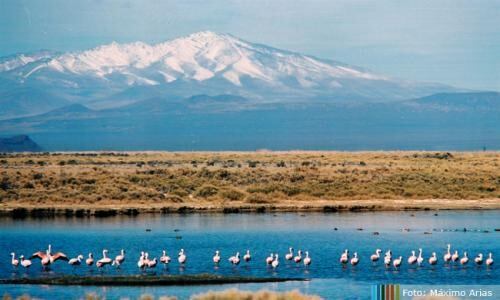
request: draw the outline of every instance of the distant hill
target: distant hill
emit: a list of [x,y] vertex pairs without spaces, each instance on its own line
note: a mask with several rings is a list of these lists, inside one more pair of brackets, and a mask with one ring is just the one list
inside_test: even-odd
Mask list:
[[5,138],[0,138],[0,152],[38,152],[42,150],[40,146],[32,140],[29,136],[25,135],[19,135],[11,137]]

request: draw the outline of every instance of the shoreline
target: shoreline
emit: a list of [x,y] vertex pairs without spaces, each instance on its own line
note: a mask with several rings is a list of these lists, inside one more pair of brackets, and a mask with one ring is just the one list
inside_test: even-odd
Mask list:
[[9,217],[17,219],[21,219],[30,217],[34,218],[55,217],[95,217],[134,216],[141,214],[177,214],[210,213],[235,214],[242,213],[283,213],[287,212],[310,213],[377,212],[431,211],[454,210],[460,211],[469,210],[500,210],[500,201],[496,199],[468,200],[436,199],[415,200],[402,199],[400,200],[377,200],[341,201],[307,202],[270,205],[240,205],[224,206],[187,204],[166,206],[160,205],[120,205],[114,204],[62,205],[0,205],[0,217]]
[[193,275],[134,275],[112,276],[82,276],[72,275],[51,277],[0,279],[0,285],[7,284],[20,284],[43,285],[60,285],[67,286],[71,285],[90,286],[152,286],[159,285],[164,286],[185,285],[199,285],[222,284],[247,283],[261,283],[295,281],[304,281],[309,280],[304,278],[259,277],[233,276],[227,276],[207,274],[197,274]]

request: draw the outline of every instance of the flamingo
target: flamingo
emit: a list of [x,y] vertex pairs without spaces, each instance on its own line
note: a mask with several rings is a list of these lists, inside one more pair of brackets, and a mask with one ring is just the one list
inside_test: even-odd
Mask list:
[[428,261],[430,265],[436,265],[438,260],[435,252],[433,252],[431,257],[430,257]]
[[296,263],[300,263],[302,259],[302,251],[300,250],[298,250],[298,252],[297,256],[294,257],[294,262]]
[[270,257],[269,255],[266,259],[266,263],[267,265],[271,265],[274,259],[274,254],[272,253],[271,252]]
[[91,252],[90,254],[89,252],[88,257],[85,262],[87,266],[92,266],[94,262],[93,254]]
[[248,263],[248,261],[249,263],[251,259],[250,250],[247,250],[245,255],[243,257],[244,261]]
[[171,258],[167,255],[166,250],[163,250],[162,252],[162,256],[160,258],[160,262],[164,264],[165,265],[169,264],[169,263],[171,260]]
[[[31,260],[25,259],[24,255],[21,255],[20,258],[21,262],[20,263],[24,268],[28,268],[30,267],[32,263]],[[491,258],[491,255],[490,256]]]
[[398,257],[400,258],[394,259],[393,264],[393,265],[396,269],[400,267],[402,262],[402,256]]
[[305,252],[306,256],[307,257],[305,257],[303,262],[305,266],[309,266],[312,262],[311,257],[310,259],[309,252],[307,251]]
[[125,260],[125,253],[124,249],[121,249],[121,250],[120,254],[116,256],[114,260],[114,264],[118,265],[119,267]]
[[278,254],[275,254],[275,259],[272,261],[271,266],[274,268],[272,269],[276,269],[278,267],[279,263],[279,258]]
[[413,250],[411,251],[412,255],[408,258],[408,264],[411,265],[415,264],[417,260],[417,258],[415,254],[415,251]]
[[350,262],[351,264],[351,265],[355,266],[359,263],[359,259],[357,253],[358,252],[354,252],[353,257]]
[[456,262],[459,258],[458,250],[455,250],[454,254],[452,255],[451,260],[454,262]]
[[417,258],[417,262],[418,266],[421,266],[424,260],[422,256],[422,250],[423,249],[419,248],[419,254]]
[[290,246],[289,251],[285,256],[285,259],[288,260],[292,260],[294,256],[293,252],[293,248],[291,247]]
[[144,255],[146,254],[142,251],[141,250],[141,254],[137,263],[137,266],[141,269],[143,269],[145,266]]
[[467,252],[464,252],[463,256],[460,260],[460,262],[462,265],[466,265],[468,263],[469,259],[467,255]]
[[234,265],[238,265],[240,262],[240,253],[238,252],[237,251],[236,255],[229,258],[229,262]]
[[481,253],[479,253],[475,258],[474,260],[477,265],[482,265],[483,261],[483,254]]
[[378,261],[380,257],[381,249],[376,249],[375,253],[371,255],[370,259],[371,259],[372,262],[374,262]]
[[340,261],[342,264],[346,264],[348,262],[349,258],[349,253],[348,249],[345,249],[341,256]]
[[147,263],[147,267],[150,268],[155,268],[157,264],[157,258],[155,257],[151,260],[148,259]]
[[96,262],[96,266],[99,268],[101,268],[112,263],[112,262],[111,258],[107,257],[108,250],[106,249],[105,248],[102,252],[103,258],[102,258]]
[[443,258],[445,262],[449,262],[451,260],[451,256],[452,256],[450,252],[451,246],[450,244],[447,244],[447,251]]
[[392,253],[390,250],[386,252],[384,259],[384,263],[386,267],[389,267],[391,263],[392,257]]
[[42,267],[45,268],[50,265],[51,261],[50,260],[50,244],[49,247],[45,252],[41,251],[35,252],[37,253],[32,254],[31,259],[35,258],[39,258],[41,262]]
[[187,256],[185,254],[184,249],[181,249],[180,253],[179,251],[178,262],[181,264],[185,264],[187,260]]
[[63,253],[61,252],[56,252],[53,256],[51,252],[52,249],[50,243],[48,246],[47,254],[48,253],[50,261],[51,264],[60,259],[62,260],[69,261],[68,257]]
[[74,266],[80,265],[83,258],[83,255],[79,255],[75,258],[73,258],[68,261],[68,264]]
[[19,264],[19,260],[15,258],[15,253],[13,252],[10,254],[12,258],[11,259],[11,264],[13,267],[17,267]]
[[488,266],[492,266],[494,263],[494,261],[492,257],[492,253],[490,251],[488,259],[486,261],[486,265]]
[[220,253],[218,249],[217,251],[216,249],[215,254],[213,257],[213,261],[215,264],[219,264],[219,263],[221,259]]

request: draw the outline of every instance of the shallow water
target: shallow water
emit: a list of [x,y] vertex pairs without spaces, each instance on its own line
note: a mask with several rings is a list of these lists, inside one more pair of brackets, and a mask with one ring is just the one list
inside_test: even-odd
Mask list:
[[[266,288],[276,290],[299,289],[305,293],[319,294],[327,299],[369,297],[370,285],[384,283],[417,284],[500,284],[498,267],[475,266],[471,263],[465,267],[452,264],[443,264],[442,258],[448,242],[452,244],[452,250],[467,251],[471,258],[481,251],[484,255],[491,251],[495,259],[500,252],[499,232],[495,232],[494,228],[500,228],[500,211],[446,211],[434,216],[435,212],[334,213],[233,214],[144,215],[136,217],[116,217],[100,219],[69,219],[63,218],[36,220],[0,219],[0,249],[3,254],[0,258],[0,278],[45,276],[57,274],[101,274],[99,271],[82,266],[74,268],[63,262],[56,262],[49,272],[42,272],[38,260],[34,260],[32,268],[27,271],[21,268],[13,269],[10,265],[10,252],[28,255],[36,251],[46,249],[48,243],[52,243],[53,251],[62,251],[71,257],[92,252],[98,260],[104,247],[108,249],[111,257],[117,255],[121,248],[125,248],[127,257],[120,269],[108,268],[102,274],[133,274],[140,273],[136,265],[140,251],[148,251],[151,257],[160,257],[162,248],[167,250],[174,260],[168,268],[157,267],[155,273],[181,274],[210,273],[233,275],[270,276],[310,278],[310,282],[289,282],[285,283],[184,287],[61,287],[6,285],[0,286],[0,295],[7,293],[14,296],[25,294],[47,299],[62,298],[80,298],[90,291],[111,299],[127,296],[134,298],[141,294],[166,295],[175,295],[182,299],[203,291],[233,287],[251,290]],[[392,249],[394,257],[403,256],[403,265],[399,270],[371,264],[369,257],[376,248]],[[426,258],[434,251],[438,254],[439,263],[435,266],[425,265],[421,267],[409,266],[405,263],[411,250],[423,249]],[[284,261],[284,256],[289,246],[310,252],[313,263],[309,268]],[[356,267],[342,267],[338,261],[341,252],[346,248],[359,254],[360,262]],[[234,267],[227,262],[227,258],[238,251],[243,254],[249,248],[252,254],[252,262]],[[263,260],[272,252],[280,253],[280,266],[275,270],[268,268]],[[180,267],[175,256],[182,247],[186,250],[188,261],[185,267]],[[219,267],[214,267],[212,257],[216,248],[222,252],[223,260]],[[403,232],[401,228],[409,228],[410,232]],[[374,235],[375,230],[381,234]]]

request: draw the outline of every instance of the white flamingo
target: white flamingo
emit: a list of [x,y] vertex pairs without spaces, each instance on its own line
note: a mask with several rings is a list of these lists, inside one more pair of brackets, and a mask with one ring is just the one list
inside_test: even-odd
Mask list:
[[112,263],[112,259],[108,257],[107,256],[108,250],[106,249],[104,249],[102,253],[103,257],[99,260],[96,263],[96,267],[101,268]]
[[25,259],[24,255],[21,255],[20,258],[20,263],[24,268],[28,268],[30,267],[32,263],[31,260],[27,259]]
[[15,258],[15,253],[13,252],[9,255],[11,255],[11,264],[13,267],[17,267],[19,264],[19,260]]
[[293,249],[291,246],[289,249],[289,252],[285,255],[285,259],[288,260],[292,260],[294,256]]
[[452,256],[450,251],[451,247],[451,245],[449,244],[447,244],[447,251],[445,255],[443,256],[444,262],[449,262],[451,260]]
[[310,252],[306,251],[305,252],[306,257],[305,257],[303,262],[305,266],[309,266],[312,262],[311,257],[310,259],[309,253]]
[[419,254],[417,258],[417,262],[418,266],[421,266],[422,265],[424,260],[422,256],[422,250],[423,249],[419,248]]
[[372,262],[375,262],[379,260],[381,252],[381,249],[376,249],[375,253],[371,255],[370,259],[371,259]]
[[451,260],[454,262],[458,261],[459,257],[458,250],[455,250],[454,254],[452,255]]
[[296,263],[300,263],[302,259],[302,251],[300,250],[298,250],[297,256],[294,257],[294,262]]
[[247,250],[245,255],[243,257],[244,261],[248,263],[249,261],[250,263],[251,257],[250,250]]
[[160,262],[164,264],[165,265],[169,264],[171,260],[171,258],[167,255],[166,250],[163,250],[162,252],[162,256],[160,258]]
[[340,262],[343,264],[344,264],[348,263],[349,259],[349,253],[348,249],[345,249],[340,258]]
[[391,263],[392,257],[392,253],[389,249],[388,253],[387,251],[384,257],[384,263],[386,267],[389,267]]
[[116,256],[114,260],[114,264],[117,264],[115,265],[120,266],[125,260],[125,253],[124,249],[121,249],[121,250],[120,254]]
[[271,265],[275,270],[278,267],[279,263],[279,258],[278,254],[275,254],[275,258],[272,262]]
[[218,249],[217,251],[216,249],[215,254],[213,257],[213,261],[215,264],[219,264],[219,263],[221,259],[220,253]]
[[144,257],[145,253],[142,251],[141,250],[141,254],[137,263],[137,265],[140,269],[144,269],[145,265]]
[[468,263],[469,259],[467,255],[467,252],[464,252],[463,256],[460,260],[460,264],[465,265]]
[[91,252],[90,254],[89,252],[88,257],[85,262],[87,266],[92,266],[94,262],[93,254]]
[[402,260],[402,256],[399,256],[401,257],[394,259],[393,264],[393,265],[395,268],[399,268],[401,266]]
[[353,257],[350,261],[351,265],[356,266],[359,262],[359,260],[357,252],[354,252]]
[[409,265],[411,265],[415,264],[417,260],[417,256],[415,255],[415,251],[413,250],[411,251],[412,255],[407,259],[409,260],[407,260]]
[[148,259],[147,266],[149,268],[155,268],[157,264],[157,258],[155,257],[151,260]]
[[483,254],[481,253],[479,253],[475,258],[474,260],[477,265],[482,265],[483,261]]
[[230,263],[234,265],[238,265],[240,262],[240,254],[238,251],[235,256],[232,256],[228,259]]
[[431,257],[430,257],[428,261],[430,265],[436,265],[438,260],[435,252],[433,252]]
[[81,254],[79,255],[75,258],[70,259],[68,262],[69,265],[76,266],[81,265],[81,262],[84,257]]
[[271,252],[270,257],[269,255],[266,259],[266,263],[267,265],[271,265],[274,259],[274,254],[272,253]]
[[486,261],[486,265],[488,266],[492,266],[494,263],[494,261],[492,257],[492,253],[490,251],[488,259]]
[[181,249],[180,253],[179,251],[178,262],[182,265],[186,263],[187,259],[187,257],[184,250],[185,249]]

